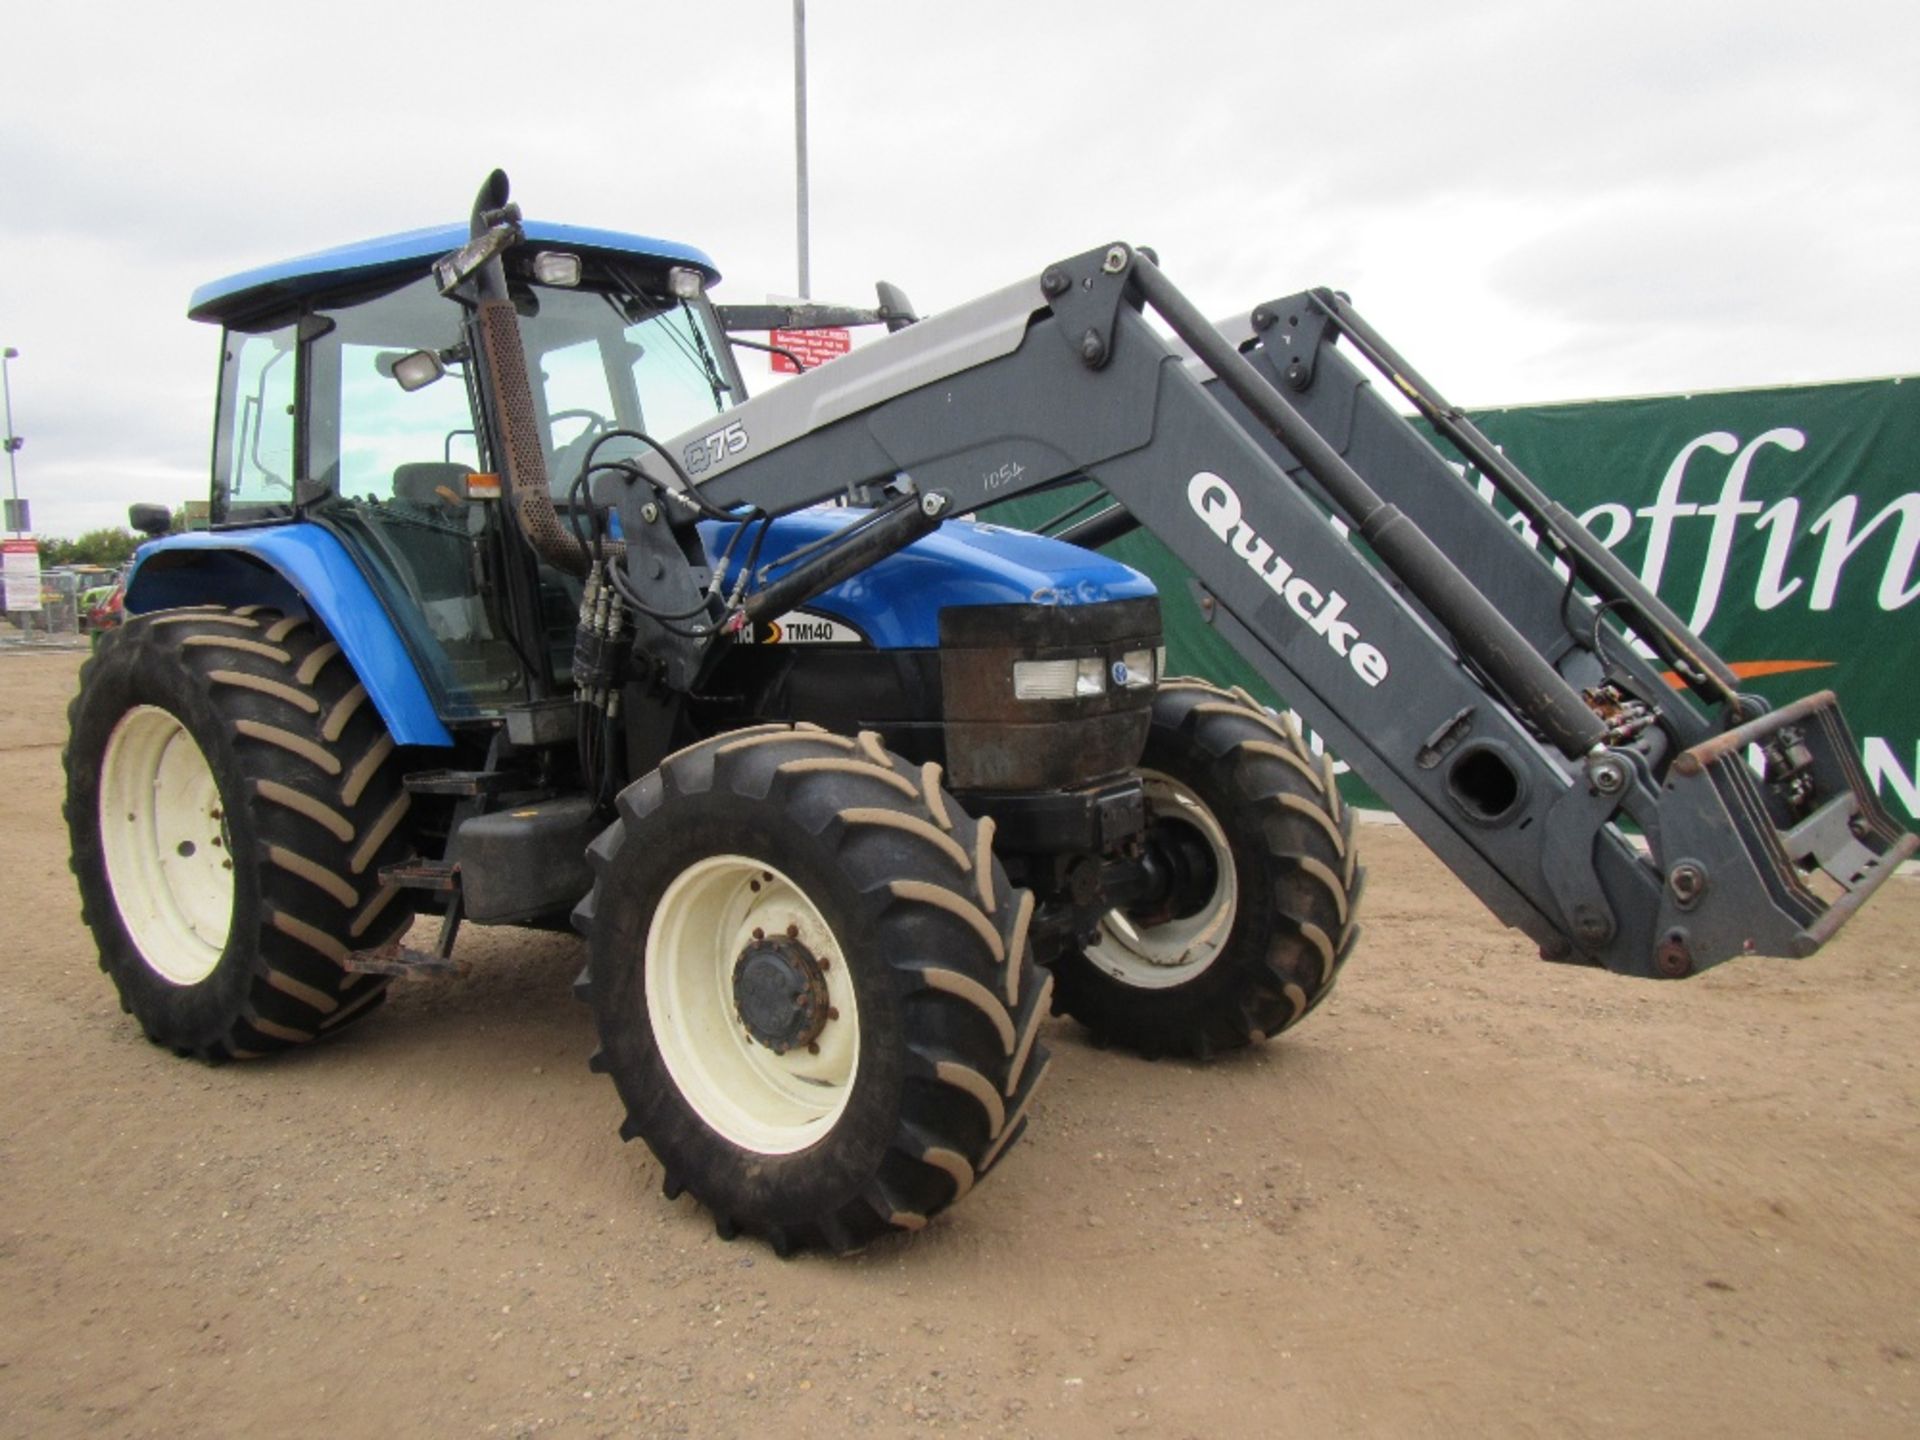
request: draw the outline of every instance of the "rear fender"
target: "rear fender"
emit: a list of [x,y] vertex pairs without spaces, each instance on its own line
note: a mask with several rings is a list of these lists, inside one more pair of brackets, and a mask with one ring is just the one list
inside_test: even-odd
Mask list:
[[127,585],[125,607],[129,615],[207,603],[229,606],[260,605],[313,615],[339,643],[397,744],[450,747],[453,741],[412,658],[384,606],[339,540],[314,524],[293,524],[254,529],[176,534],[142,546]]

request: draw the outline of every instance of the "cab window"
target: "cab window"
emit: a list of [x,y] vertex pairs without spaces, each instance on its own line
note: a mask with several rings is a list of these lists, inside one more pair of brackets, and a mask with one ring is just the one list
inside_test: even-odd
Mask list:
[[407,352],[378,344],[345,341],[339,351],[340,422],[337,490],[346,498],[385,499],[395,496],[397,475],[403,488],[412,466],[440,465],[442,480],[478,468],[478,451],[472,411],[465,386],[453,375],[409,394],[392,379],[393,363]]
[[295,466],[295,327],[288,326],[256,333],[227,330],[222,358],[220,424],[215,436],[214,490],[223,512],[232,504],[291,504]]

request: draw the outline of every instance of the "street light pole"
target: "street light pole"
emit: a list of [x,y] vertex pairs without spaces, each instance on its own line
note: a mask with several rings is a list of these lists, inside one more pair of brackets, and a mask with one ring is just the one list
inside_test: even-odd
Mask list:
[[797,199],[798,291],[800,300],[810,299],[809,219],[805,34],[805,0],[793,0],[795,84],[795,112]]
[[8,462],[13,526],[8,527],[16,535],[23,533],[18,523],[20,516],[15,455],[23,442],[15,435],[11,410],[9,361],[20,356],[16,348],[8,346],[0,354],[0,390],[4,390],[6,434],[4,445]]

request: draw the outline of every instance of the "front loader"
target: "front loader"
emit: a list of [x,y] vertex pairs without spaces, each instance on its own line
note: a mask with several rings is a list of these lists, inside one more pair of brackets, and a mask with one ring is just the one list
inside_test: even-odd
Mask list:
[[[806,307],[786,323],[884,323],[890,334],[760,397],[747,398],[729,330],[767,327],[769,307],[715,307],[709,259],[666,241],[524,220],[494,174],[465,225],[347,246],[204,286],[189,313],[224,327],[210,531],[155,539],[127,585],[128,624],[103,638],[72,708],[68,813],[83,909],[124,1003],[155,1042],[211,1062],[270,1054],[363,1018],[396,976],[452,971],[462,924],[575,925],[588,941],[580,984],[633,1137],[732,1234],[843,1251],[924,1222],[969,1192],[1022,1133],[1048,1056],[1038,1034],[1050,1011],[1137,1052],[1203,1057],[1277,1035],[1323,1000],[1355,945],[1362,872],[1330,762],[1303,741],[1308,721],[1498,915],[1554,958],[1676,978],[1742,954],[1810,955],[1915,847],[1873,800],[1831,694],[1771,711],[1567,513],[1502,457],[1337,294],[1309,290],[1218,328],[1196,313],[1147,252],[1112,244],[926,320],[888,286],[867,313]],[[1166,672],[1161,606],[1196,606],[1293,710]],[[1366,380],[1348,351],[1382,373],[1544,538],[1538,557]],[[1191,594],[1167,595],[1096,547],[1143,526],[1193,573]],[[1076,497],[1057,539],[965,518],[1052,488]]]

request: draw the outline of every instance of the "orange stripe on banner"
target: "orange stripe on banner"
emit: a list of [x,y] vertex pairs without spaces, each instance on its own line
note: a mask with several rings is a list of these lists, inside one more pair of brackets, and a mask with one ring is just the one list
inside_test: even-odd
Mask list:
[[[1729,667],[1736,676],[1743,679],[1749,679],[1823,668],[1831,668],[1836,662],[1811,660],[1770,660],[1766,661],[1741,661],[1731,662]],[[1684,683],[1675,671],[1665,671],[1663,677],[1668,685],[1676,690],[1682,688]]]

